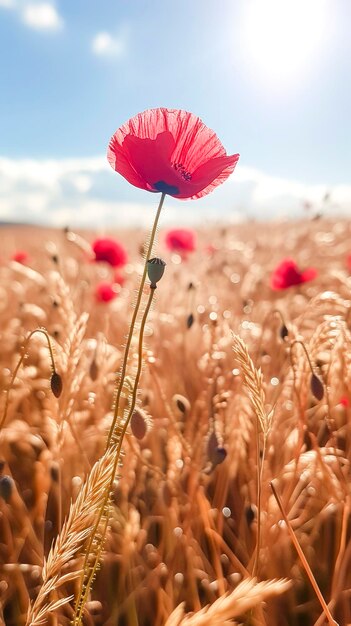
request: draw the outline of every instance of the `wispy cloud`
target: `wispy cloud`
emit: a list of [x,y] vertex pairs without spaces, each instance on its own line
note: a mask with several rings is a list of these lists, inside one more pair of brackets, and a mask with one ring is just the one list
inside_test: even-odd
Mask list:
[[[103,155],[94,158],[38,160],[0,158],[0,220],[32,222],[58,226],[66,225],[87,227],[108,226],[138,226],[150,223],[150,210],[157,201],[156,196],[133,189],[110,169]],[[190,224],[202,223],[206,220],[236,221],[250,217],[266,220],[285,216],[298,217],[304,215],[303,202],[311,202],[315,210],[322,208],[326,214],[349,213],[351,208],[351,185],[340,185],[330,188],[326,185],[310,185],[295,181],[274,177],[251,167],[238,166],[234,174],[225,185],[221,186],[216,193],[196,202],[182,202],[167,197],[167,208],[164,212],[163,223]],[[331,197],[328,202],[322,201],[328,191]],[[133,197],[142,199],[134,203]],[[126,197],[133,199],[128,203]]]
[[96,33],[92,40],[91,48],[93,53],[99,57],[116,58],[122,56],[125,51],[126,45],[125,32],[124,34],[114,35],[106,31],[103,31]]
[[4,8],[14,10],[23,23],[28,27],[39,31],[52,32],[60,30],[64,26],[64,21],[53,2],[47,1],[14,0],[0,0],[0,8]]
[[22,18],[26,25],[37,30],[56,31],[62,28],[63,24],[63,20],[54,5],[48,2],[41,2],[39,3],[30,3],[25,5],[22,10]]

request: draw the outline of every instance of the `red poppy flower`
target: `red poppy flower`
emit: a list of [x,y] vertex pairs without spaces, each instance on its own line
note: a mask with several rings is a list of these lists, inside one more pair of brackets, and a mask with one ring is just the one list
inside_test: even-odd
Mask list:
[[126,277],[119,272],[118,270],[115,274],[114,278],[114,282],[119,285],[122,286],[124,285],[126,278]]
[[165,243],[167,248],[172,252],[176,252],[182,255],[187,254],[194,251],[196,247],[196,234],[193,230],[187,229],[173,229],[168,231],[165,237]]
[[121,267],[125,265],[127,261],[127,253],[124,247],[118,242],[110,238],[98,238],[93,242],[92,247],[95,254],[95,261],[103,261],[109,264],[113,267]]
[[98,302],[105,302],[105,303],[109,302],[114,299],[117,295],[116,291],[110,283],[105,282],[101,282],[96,286],[95,291],[95,297]]
[[294,260],[289,258],[283,260],[276,268],[271,275],[270,284],[273,290],[283,290],[293,286],[307,282],[313,279],[317,276],[317,270],[311,267],[303,271],[300,270]]
[[146,111],[137,115],[117,130],[110,140],[107,157],[112,168],[123,176],[133,185],[151,192],[162,192],[180,199],[199,198],[209,193],[217,186],[225,181],[233,171],[239,159],[239,154],[229,156],[214,132],[204,125],[201,119],[191,113],[181,110],[159,108]]
[[348,397],[346,396],[342,396],[339,401],[339,405],[340,404],[346,408],[350,406],[350,402]]
[[16,251],[15,251],[12,256],[11,259],[19,263],[24,264],[28,261],[28,256],[27,252],[20,250]]

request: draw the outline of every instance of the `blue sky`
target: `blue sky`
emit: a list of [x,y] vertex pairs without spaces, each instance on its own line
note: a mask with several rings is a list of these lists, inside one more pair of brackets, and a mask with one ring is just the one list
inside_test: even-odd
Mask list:
[[169,199],[168,219],[180,224],[200,216],[237,218],[255,215],[263,217],[303,213],[303,201],[310,201],[317,211],[327,190],[331,192],[331,201],[322,209],[347,212],[351,204],[351,39],[349,35],[351,4],[348,0],[155,0],[0,0],[0,219],[81,225],[139,222],[146,205],[155,205],[155,196],[132,187],[106,166],[104,154],[110,136],[118,126],[143,109],[161,106],[191,110],[215,130],[229,153],[241,152],[240,163],[230,181],[203,200],[184,203]]

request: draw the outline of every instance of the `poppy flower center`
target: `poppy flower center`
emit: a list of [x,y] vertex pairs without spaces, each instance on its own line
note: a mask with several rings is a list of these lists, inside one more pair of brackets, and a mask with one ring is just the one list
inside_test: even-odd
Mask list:
[[[158,191],[171,195],[175,196],[179,194],[179,187],[170,184],[165,182],[164,180],[160,180],[153,184],[153,188]],[[192,178],[191,173],[180,163],[176,162],[172,162],[171,165],[177,173],[184,181],[189,182]]]
[[191,180],[192,176],[185,168],[181,163],[176,163],[176,162],[172,164],[174,168],[180,175],[183,179],[187,181]]

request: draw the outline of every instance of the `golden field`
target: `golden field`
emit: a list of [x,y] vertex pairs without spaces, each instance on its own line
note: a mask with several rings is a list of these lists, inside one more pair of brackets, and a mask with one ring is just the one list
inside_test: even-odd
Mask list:
[[[197,250],[184,259],[165,250],[162,229],[154,252],[168,263],[146,323],[138,406],[123,441],[123,462],[110,491],[107,515],[100,496],[108,487],[113,464],[105,450],[125,344],[143,264],[141,254],[145,236],[142,231],[112,232],[128,249],[129,261],[124,270],[125,280],[112,302],[96,302],[94,289],[102,281],[113,281],[114,273],[106,263],[93,263],[90,246],[96,232],[69,232],[22,226],[1,227],[0,272],[0,618],[6,626],[72,624],[82,573],[97,545],[89,540],[93,528],[105,523],[107,538],[98,545],[100,566],[84,606],[82,624],[113,626],[218,626],[234,624],[257,626],[318,626],[351,623],[350,461],[351,449],[351,278],[347,260],[350,250],[351,224],[344,219],[320,220],[211,227],[199,230]],[[313,281],[276,292],[270,286],[270,274],[281,260],[290,256],[302,267],[315,267],[319,273]],[[132,337],[129,366],[134,373],[138,359],[138,327]],[[53,366],[62,381],[62,390],[51,389]],[[17,249],[29,254],[25,264],[10,260]],[[310,581],[313,572],[318,593]]]

